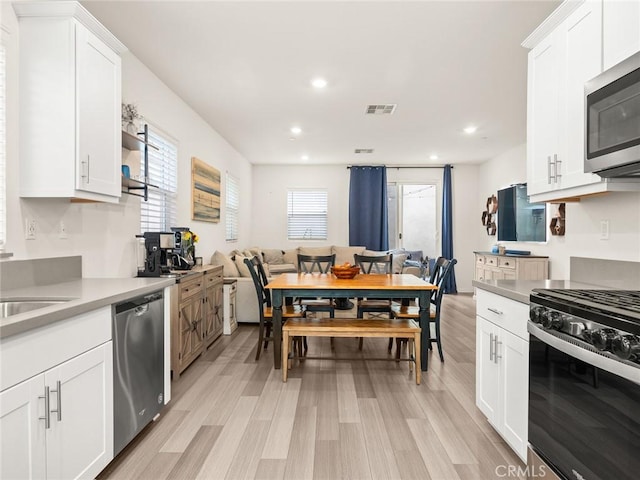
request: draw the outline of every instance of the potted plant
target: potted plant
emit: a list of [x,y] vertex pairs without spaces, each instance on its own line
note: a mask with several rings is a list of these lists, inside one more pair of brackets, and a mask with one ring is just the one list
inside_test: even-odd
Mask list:
[[139,129],[135,122],[143,117],[138,113],[136,104],[130,104],[122,103],[122,129],[133,135],[137,135]]

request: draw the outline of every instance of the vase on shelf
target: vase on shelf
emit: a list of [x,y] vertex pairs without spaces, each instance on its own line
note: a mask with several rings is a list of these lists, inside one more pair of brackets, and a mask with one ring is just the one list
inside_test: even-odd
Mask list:
[[135,136],[138,132],[138,128],[134,122],[133,121],[129,121],[124,124],[124,128],[123,129],[128,133]]

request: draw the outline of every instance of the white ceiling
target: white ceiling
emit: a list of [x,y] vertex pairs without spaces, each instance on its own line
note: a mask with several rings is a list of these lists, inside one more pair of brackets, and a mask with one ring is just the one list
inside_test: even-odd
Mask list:
[[[253,164],[365,164],[416,165],[482,162],[526,141],[526,50],[519,44],[559,5],[560,1],[361,1],[349,2],[327,1],[230,1],[91,1],[81,2],[148,67]],[[364,115],[367,104],[398,104],[394,115]],[[326,77],[329,86],[316,91],[309,83],[316,76]],[[478,126],[478,132],[470,137],[461,130],[470,123]],[[298,124],[304,131],[293,140],[289,128]],[[356,148],[374,148],[374,154],[354,154]],[[428,159],[434,152],[440,156],[436,162]]]

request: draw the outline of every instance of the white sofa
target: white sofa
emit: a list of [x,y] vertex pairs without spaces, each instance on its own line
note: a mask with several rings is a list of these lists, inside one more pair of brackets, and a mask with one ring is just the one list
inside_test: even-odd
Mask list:
[[[243,251],[235,250],[227,254],[216,251],[211,258],[211,264],[223,266],[224,279],[233,278],[237,280],[236,305],[236,317],[238,322],[249,323],[259,323],[259,315],[256,291],[248,269],[244,263],[244,258],[251,257],[258,255],[263,261],[268,276],[297,271],[297,253],[309,255],[336,255],[335,264],[353,263],[354,254],[378,254],[386,252],[375,252],[366,250],[365,247],[343,246],[331,246],[318,247],[300,247],[288,250],[268,249],[253,247]],[[412,273],[419,275],[421,271],[412,266],[405,266],[408,254],[394,252],[394,273]]]

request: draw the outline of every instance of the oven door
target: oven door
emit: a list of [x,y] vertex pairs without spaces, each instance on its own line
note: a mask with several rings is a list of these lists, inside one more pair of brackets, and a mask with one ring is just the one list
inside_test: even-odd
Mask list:
[[573,480],[629,480],[638,478],[640,470],[640,369],[608,358],[603,355],[568,342],[546,332],[530,322],[529,408],[528,439],[532,449],[561,476]]

